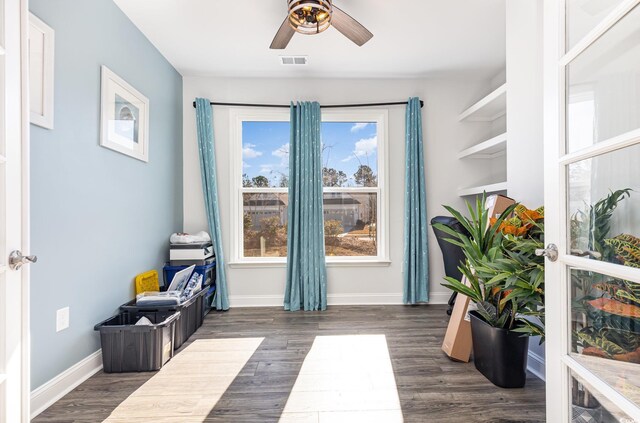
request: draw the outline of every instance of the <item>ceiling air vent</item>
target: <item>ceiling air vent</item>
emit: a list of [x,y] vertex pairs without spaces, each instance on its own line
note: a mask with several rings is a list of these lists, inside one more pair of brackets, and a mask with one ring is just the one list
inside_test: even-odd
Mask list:
[[308,63],[308,56],[280,56],[280,61],[282,65],[307,65]]

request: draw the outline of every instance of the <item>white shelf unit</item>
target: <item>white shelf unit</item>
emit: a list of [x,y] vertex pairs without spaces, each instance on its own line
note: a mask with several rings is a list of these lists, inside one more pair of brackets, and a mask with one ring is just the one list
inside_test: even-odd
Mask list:
[[492,159],[506,154],[507,142],[507,133],[505,132],[501,134],[480,143],[461,151],[458,155],[458,159],[472,158],[473,159]]
[[506,113],[506,101],[507,85],[505,83],[462,112],[459,116],[459,121],[487,122],[491,122],[505,115]]
[[[507,85],[505,82],[462,112],[459,116],[459,122],[481,122],[491,126],[493,134],[501,133],[478,143],[459,152],[457,156],[458,160],[477,159],[486,159],[487,172],[476,176],[476,182],[492,181],[481,185],[461,188],[457,192],[460,197],[479,195],[485,192],[489,193],[506,192],[508,185],[506,178],[506,167],[502,173],[502,166],[506,166],[508,135],[503,123],[506,114],[507,98]],[[505,159],[492,160],[500,157]]]
[[467,196],[478,195],[485,193],[492,193],[504,191],[507,191],[507,182],[505,181],[501,182],[472,187],[460,189],[458,191],[458,195],[461,197]]

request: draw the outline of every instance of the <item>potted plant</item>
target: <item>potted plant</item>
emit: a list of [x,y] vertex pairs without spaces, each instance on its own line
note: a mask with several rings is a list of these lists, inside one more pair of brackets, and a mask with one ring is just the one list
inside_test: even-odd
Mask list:
[[448,277],[443,285],[470,298],[477,308],[470,312],[473,346],[474,363],[477,369],[495,385],[506,388],[515,388],[524,386],[526,378],[526,369],[529,335],[544,335],[544,259],[535,255],[535,250],[543,247],[543,210],[529,210],[520,205],[510,207],[498,218],[490,219],[484,205],[484,197],[477,200],[475,208],[468,204],[470,218],[466,217],[451,207],[445,207],[468,231],[470,235],[460,234],[442,225],[434,226],[450,235],[448,241],[460,246],[467,260],[460,268],[465,280],[458,280]]

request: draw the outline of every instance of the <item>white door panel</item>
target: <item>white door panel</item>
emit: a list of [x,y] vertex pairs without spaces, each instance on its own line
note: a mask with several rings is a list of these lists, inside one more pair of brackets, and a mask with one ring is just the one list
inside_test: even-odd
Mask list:
[[554,262],[546,261],[546,318],[547,422],[640,422],[640,47],[640,0],[545,0],[544,35],[545,243],[558,244],[559,258]]
[[14,250],[25,250],[26,211],[25,180],[26,171],[25,158],[28,123],[25,119],[27,107],[23,102],[25,86],[23,82],[26,69],[23,65],[25,58],[26,1],[16,0],[0,0],[0,274],[0,422],[12,423],[29,421],[28,402],[29,397],[28,368],[27,325],[26,314],[28,307],[27,287],[23,270],[13,270],[9,264],[9,253]]

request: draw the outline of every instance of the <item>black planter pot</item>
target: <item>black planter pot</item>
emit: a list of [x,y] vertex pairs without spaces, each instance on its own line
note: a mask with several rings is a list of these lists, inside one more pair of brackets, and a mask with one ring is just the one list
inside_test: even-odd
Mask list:
[[480,372],[495,385],[504,388],[522,388],[525,384],[529,337],[517,332],[489,326],[476,311],[470,311],[474,362],[476,369]]

